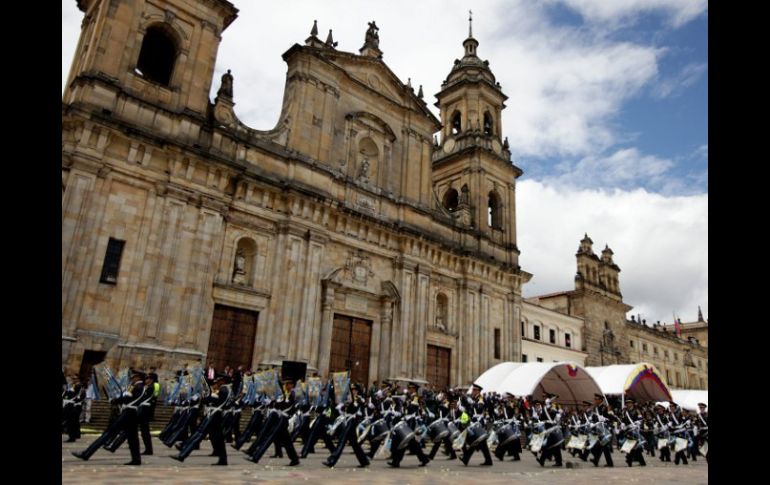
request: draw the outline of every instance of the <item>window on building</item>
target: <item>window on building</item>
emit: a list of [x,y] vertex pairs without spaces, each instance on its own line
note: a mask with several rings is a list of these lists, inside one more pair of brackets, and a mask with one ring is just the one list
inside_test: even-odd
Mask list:
[[443,205],[447,211],[452,212],[456,212],[459,202],[459,198],[458,193],[455,189],[451,188],[446,191],[443,200]]
[[526,324],[523,320],[521,323],[521,336],[524,337],[525,337],[525,330]]
[[633,348],[634,348],[634,342],[632,339],[630,342],[630,347]]
[[668,386],[672,385],[671,377],[670,375],[670,371],[668,370],[666,370],[666,382]]
[[569,333],[565,333],[565,346],[569,348],[571,347],[571,336]]
[[681,380],[680,373],[678,372],[675,373],[676,379],[676,383],[677,387],[681,387]]
[[552,344],[556,344],[556,333],[554,329],[550,329],[549,331],[549,335],[550,343]]
[[492,118],[488,111],[484,113],[483,122],[484,120],[483,131],[484,135],[492,135],[493,133],[493,125]]
[[543,362],[543,358],[538,357],[537,360],[537,362]]
[[526,354],[522,354],[522,362],[528,362],[528,358]]
[[452,116],[451,120],[451,124],[452,128],[451,132],[454,136],[461,133],[461,116],[460,112],[456,111]]
[[645,343],[642,344],[642,349],[644,353],[647,353],[648,351],[647,344]]
[[677,361],[678,361],[678,353],[674,352],[674,360]]
[[103,283],[115,285],[117,282],[120,264],[125,241],[109,238],[108,245],[106,251],[101,274],[100,282]]
[[488,195],[488,226],[495,229],[502,229],[502,208],[501,199],[495,191],[491,191]]
[[442,293],[438,293],[436,300],[436,310],[435,321],[434,326],[441,330],[446,332],[448,328],[448,299],[446,295]]
[[658,356],[658,349],[655,345],[653,348],[653,352],[655,356]]
[[495,328],[497,329],[494,329],[494,358],[496,359],[500,359],[501,357],[500,342],[500,336],[501,334],[500,329]]
[[704,380],[701,376],[701,378],[699,378],[700,384],[700,389],[705,390],[706,388],[704,384]]
[[699,360],[697,360],[697,364],[698,368],[702,368],[701,361]]
[[148,80],[167,86],[169,85],[177,55],[177,49],[175,41],[165,28],[158,26],[153,26],[148,28],[143,41],[136,67],[136,71],[143,77]]
[[664,355],[665,359],[668,359],[669,358],[669,354],[668,350],[664,350]]
[[534,339],[539,340],[540,340],[540,327],[539,325],[535,325],[534,328]]

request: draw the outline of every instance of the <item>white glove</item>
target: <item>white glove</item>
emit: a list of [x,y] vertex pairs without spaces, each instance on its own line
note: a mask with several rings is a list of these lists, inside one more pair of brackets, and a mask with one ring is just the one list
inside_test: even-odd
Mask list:
[[342,410],[344,407],[344,403],[341,403],[337,405],[336,408],[338,411],[342,411]]

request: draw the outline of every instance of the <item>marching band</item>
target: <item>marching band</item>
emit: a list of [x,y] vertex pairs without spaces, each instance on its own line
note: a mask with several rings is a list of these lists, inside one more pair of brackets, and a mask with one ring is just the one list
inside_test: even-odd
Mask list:
[[[646,466],[645,454],[669,463],[673,452],[675,465],[685,464],[701,455],[708,459],[708,414],[702,402],[699,411],[690,413],[673,403],[635,403],[630,397],[614,407],[600,394],[578,406],[561,406],[557,395],[546,394],[543,401],[508,394],[484,393],[481,386],[474,384],[469,391],[457,390],[431,391],[411,382],[403,390],[395,383],[384,382],[378,389],[351,384],[347,373],[334,373],[326,383],[314,376],[306,381],[280,380],[275,370],[246,374],[235,379],[225,375],[208,382],[203,368],[177,374],[176,383],[160,395],[157,375],[134,370],[118,379],[105,366],[96,366],[92,378],[106,383],[102,390],[121,411],[104,432],[83,451],[71,454],[86,461],[101,447],[113,452],[126,440],[132,456],[128,465],[141,465],[141,455],[153,455],[149,426],[158,397],[174,408],[174,413],[159,435],[160,443],[180,450],[170,458],[182,462],[208,437],[217,465],[228,465],[226,443],[256,464],[273,444],[276,457],[289,456],[289,466],[296,466],[311,453],[317,453],[316,445],[321,440],[329,454],[323,464],[333,468],[349,444],[361,468],[371,465],[372,460],[390,457],[387,465],[398,468],[408,453],[416,457],[420,466],[427,466],[442,449],[448,460],[459,458],[466,467],[477,450],[484,458],[480,466],[493,466],[492,453],[501,462],[508,456],[516,462],[527,448],[542,467],[552,460],[554,468],[563,466],[562,450],[579,460],[598,466],[603,455],[606,467],[613,467],[613,448],[625,455],[626,466]],[[63,427],[72,442],[80,437],[78,418],[85,391],[75,380],[63,393]],[[251,416],[241,431],[241,413],[251,407]],[[145,451],[139,454],[139,428]],[[302,441],[298,452],[294,445],[297,440]]]

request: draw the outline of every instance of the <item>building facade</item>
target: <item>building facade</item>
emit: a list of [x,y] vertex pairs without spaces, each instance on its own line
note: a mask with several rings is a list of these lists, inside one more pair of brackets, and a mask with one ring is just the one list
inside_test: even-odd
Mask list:
[[[596,366],[649,362],[656,366],[664,376],[668,385],[676,389],[708,389],[708,353],[706,344],[684,332],[697,332],[707,342],[708,327],[699,310],[699,322],[683,324],[681,336],[676,336],[673,326],[657,325],[651,327],[635,319],[627,320],[626,315],[633,307],[623,302],[618,276],[621,269],[613,262],[613,252],[607,245],[599,258],[593,251],[593,241],[585,234],[576,253],[577,265],[575,290],[526,298],[523,315],[527,315],[530,303],[559,313],[576,317],[583,321],[581,347],[576,347],[586,353],[585,366]],[[522,344],[523,349],[528,347]]]
[[282,55],[288,67],[281,116],[272,130],[254,130],[239,121],[233,110],[239,86],[230,71],[222,76],[215,101],[209,99],[221,34],[236,17],[237,9],[226,0],[180,0],[134,1],[77,0],[84,14],[81,35],[62,101],[62,365],[75,373],[103,360],[113,367],[156,365],[169,371],[185,362],[252,367],[299,360],[321,375],[347,369],[362,384],[387,378],[428,381],[439,386],[466,384],[495,363],[521,359],[521,287],[532,276],[519,267],[516,240],[516,179],[523,173],[511,161],[500,118],[506,98],[486,62],[477,57],[478,42],[469,34],[463,51],[437,95],[440,120],[428,110],[422,90],[403,84],[384,62],[376,26],[372,21],[359,54],[337,50],[331,37],[322,42],[315,26],[303,45],[295,44]]
[[584,366],[588,355],[582,350],[583,346],[582,334],[584,327],[584,319],[574,317],[539,306],[527,299],[523,302],[522,311],[521,337],[522,341],[522,362],[549,362],[570,361]]

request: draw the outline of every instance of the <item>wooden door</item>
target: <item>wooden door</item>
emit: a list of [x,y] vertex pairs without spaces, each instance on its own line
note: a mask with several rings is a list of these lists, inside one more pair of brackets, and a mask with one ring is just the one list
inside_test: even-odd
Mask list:
[[335,314],[333,325],[332,340],[329,372],[350,371],[351,382],[368,386],[371,331],[372,321]]
[[436,389],[448,389],[450,382],[451,354],[451,349],[432,345],[427,345],[427,363],[426,376],[429,383],[433,385]]
[[215,306],[206,364],[212,364],[217,372],[222,372],[227,365],[234,369],[241,365],[251,368],[259,312],[220,305]]

